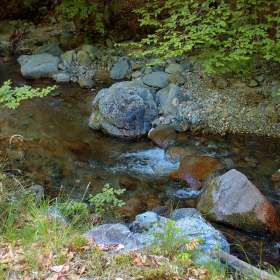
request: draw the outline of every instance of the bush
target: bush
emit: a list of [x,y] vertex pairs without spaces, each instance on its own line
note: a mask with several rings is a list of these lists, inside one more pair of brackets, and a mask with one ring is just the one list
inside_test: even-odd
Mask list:
[[190,1],[176,0],[156,0],[135,11],[141,16],[140,22],[142,26],[149,26],[154,28],[155,32],[144,39],[137,46],[149,45],[151,47],[143,54],[152,54],[157,55],[163,58],[174,57],[193,51],[199,52],[197,58],[204,61],[203,66],[207,72],[222,73],[230,71],[239,72],[247,72],[252,69],[255,60],[262,59],[280,61],[280,45],[279,36],[280,10],[279,1],[259,0],[253,0],[245,1],[241,0],[229,1],[224,0],[218,1],[212,0],[206,1],[194,0]]

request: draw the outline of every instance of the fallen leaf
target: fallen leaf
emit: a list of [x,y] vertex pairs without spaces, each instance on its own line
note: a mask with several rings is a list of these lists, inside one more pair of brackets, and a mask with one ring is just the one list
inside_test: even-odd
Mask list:
[[70,267],[68,266],[70,265],[61,265],[57,266],[53,266],[49,268],[54,272],[60,273],[67,272],[68,272]]
[[71,259],[72,261],[74,257],[74,254],[75,253],[71,252],[67,254],[67,259],[70,263]]
[[49,268],[54,272],[61,273],[63,269],[64,266],[62,265],[58,265],[60,266],[54,266]]
[[115,250],[116,254],[117,253],[123,249],[124,249],[124,245],[122,244],[118,244]]
[[150,264],[146,262],[147,258],[148,257],[144,255],[143,257],[142,255],[138,253],[137,255],[136,253],[137,256],[134,260],[133,262],[137,264],[139,266],[150,266]]
[[44,244],[42,243],[33,243],[32,246],[34,248],[39,248],[44,247]]
[[57,273],[54,274],[54,275],[46,279],[47,280],[57,280],[59,278],[59,274]]
[[86,266],[85,265],[83,266],[82,267],[80,271],[80,275],[84,274],[86,270]]

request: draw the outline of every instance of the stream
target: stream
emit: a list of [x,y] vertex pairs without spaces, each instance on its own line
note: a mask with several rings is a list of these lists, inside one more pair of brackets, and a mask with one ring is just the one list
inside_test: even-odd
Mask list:
[[[2,159],[7,157],[10,147],[9,142],[13,135],[22,135],[24,140],[22,148],[24,157],[21,161],[11,160],[6,168],[18,168],[22,170],[28,186],[36,183],[44,186],[48,195],[55,197],[64,193],[77,200],[100,192],[105,183],[118,187],[120,178],[129,174],[137,184],[136,190],[125,192],[125,199],[136,197],[143,199],[158,199],[164,204],[168,204],[171,197],[175,197],[180,202],[180,206],[191,207],[198,193],[186,188],[169,178],[169,173],[178,168],[178,163],[171,162],[166,155],[165,151],[155,146],[147,139],[128,140],[115,138],[104,135],[98,131],[94,131],[87,126],[91,111],[91,103],[99,89],[110,86],[113,82],[106,72],[99,72],[94,78],[97,85],[95,90],[85,90],[74,84],[60,84],[58,89],[44,98],[39,98],[23,101],[19,107],[14,110],[2,108],[0,112],[1,143],[0,154]],[[234,168],[246,175],[272,203],[280,216],[280,191],[270,180],[271,175],[280,168],[280,155],[279,151],[280,139],[259,137],[248,135],[229,135],[224,137],[212,136],[201,136],[188,133],[179,133],[177,140],[179,145],[187,146],[198,155],[208,155],[218,158],[230,168]],[[224,226],[212,224],[222,232],[230,244],[234,244],[231,248],[232,254],[246,261],[245,251],[253,264],[261,263],[262,267],[272,265],[276,268],[280,269],[280,243],[276,236],[261,236],[248,233]],[[5,80],[12,79],[13,85],[20,86],[27,84],[35,87],[45,87],[55,84],[52,80],[47,79],[43,80],[28,81],[22,78],[19,64],[15,61],[0,67],[0,86]]]

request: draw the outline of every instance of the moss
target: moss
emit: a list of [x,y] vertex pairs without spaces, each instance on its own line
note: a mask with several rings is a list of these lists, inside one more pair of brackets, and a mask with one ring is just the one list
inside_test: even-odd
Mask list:
[[199,197],[199,202],[197,206],[199,211],[203,214],[207,216],[210,220],[217,220],[217,218],[216,214],[212,213],[210,213],[212,209],[213,209],[215,205],[213,200],[213,196],[212,193],[213,189],[218,190],[219,187],[218,186],[214,179],[213,179],[206,188],[207,188],[207,193],[205,194],[204,190]]
[[98,118],[99,114],[99,109],[93,109],[92,112],[92,116],[93,116],[91,120],[92,125],[99,124],[99,122],[100,122]]
[[266,228],[261,221],[258,220],[257,217],[256,213],[252,211],[245,213],[235,213],[223,217],[223,222],[230,224],[238,228],[244,229],[247,230],[261,230],[261,229],[265,230]]

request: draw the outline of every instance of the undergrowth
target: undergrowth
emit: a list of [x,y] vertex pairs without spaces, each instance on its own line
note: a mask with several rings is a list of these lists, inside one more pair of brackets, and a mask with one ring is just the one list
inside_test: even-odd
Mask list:
[[[86,238],[85,232],[101,222],[90,209],[88,205],[81,201],[74,202],[68,198],[59,197],[55,199],[46,198],[39,200],[35,193],[27,191],[24,178],[5,173],[5,166],[1,164],[0,174],[0,280],[9,279],[39,280],[90,279],[169,279],[176,280],[199,279],[242,279],[241,277],[233,278],[227,266],[221,266],[197,267],[192,262],[192,255],[203,240],[194,240],[187,242],[173,237],[178,233],[173,222],[167,223],[164,233],[159,233],[156,237],[162,242],[156,242],[153,246],[130,253],[115,255],[111,255],[95,244],[93,238]],[[121,200],[115,197],[119,192],[111,191],[111,199],[107,191],[111,189],[108,185],[103,192],[90,202],[95,202],[97,197],[103,197],[108,199],[97,205],[97,210],[101,207],[108,207],[108,203],[122,204]],[[120,218],[116,215],[116,221]]]

